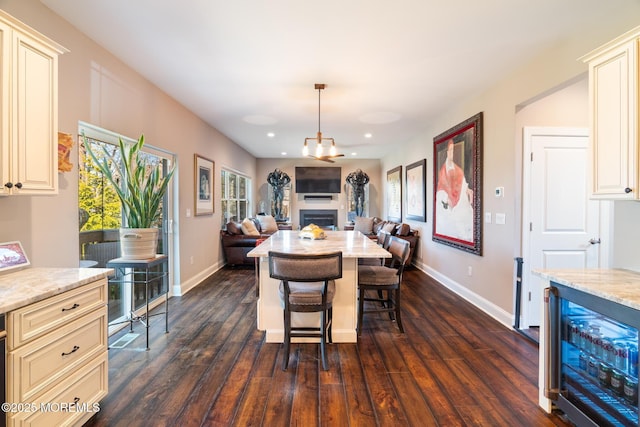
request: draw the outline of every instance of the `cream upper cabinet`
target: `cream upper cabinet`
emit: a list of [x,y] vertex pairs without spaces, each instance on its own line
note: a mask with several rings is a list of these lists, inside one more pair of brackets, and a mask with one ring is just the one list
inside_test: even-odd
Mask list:
[[65,49],[0,10],[0,71],[1,75],[0,112],[1,127],[0,132],[0,195],[21,194],[33,195],[40,194],[58,194],[57,150],[58,56],[66,51]]
[[633,200],[640,199],[639,154],[640,142],[638,132],[639,120],[638,91],[640,76],[638,67],[640,34],[640,26],[588,54],[582,58],[589,66],[590,115],[591,131],[591,149],[593,168],[592,197],[602,199],[626,199]]

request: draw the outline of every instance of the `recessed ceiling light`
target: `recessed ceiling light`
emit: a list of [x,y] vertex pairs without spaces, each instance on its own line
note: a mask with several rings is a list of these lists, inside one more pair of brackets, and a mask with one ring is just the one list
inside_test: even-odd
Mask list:
[[267,133],[267,135],[269,138],[273,138],[275,135],[276,134],[272,132],[268,132],[270,133]]
[[365,133],[364,136],[366,138],[371,138],[372,136],[372,134],[370,133]]
[[287,152],[281,152],[281,155],[286,156],[287,154]]
[[352,152],[351,154],[352,156],[356,156],[358,154],[356,152]]

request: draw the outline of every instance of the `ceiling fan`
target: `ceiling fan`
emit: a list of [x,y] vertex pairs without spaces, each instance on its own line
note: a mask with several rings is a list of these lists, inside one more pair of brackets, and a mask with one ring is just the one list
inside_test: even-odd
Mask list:
[[[316,83],[315,88],[318,92],[318,131],[315,138],[305,138],[303,153],[304,156],[331,163],[334,163],[334,158],[343,157],[345,154],[337,154],[334,138],[323,138],[320,128],[320,96],[321,90],[325,89],[325,84],[320,84]],[[308,141],[316,141],[316,146],[315,155],[309,155]],[[332,143],[328,154],[323,154],[323,149],[322,145],[323,141],[329,141]]]

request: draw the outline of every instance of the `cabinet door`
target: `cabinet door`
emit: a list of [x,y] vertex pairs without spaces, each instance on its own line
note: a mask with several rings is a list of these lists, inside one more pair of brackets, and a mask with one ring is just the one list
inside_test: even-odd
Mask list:
[[637,60],[637,39],[633,39],[604,53],[590,62],[589,66],[593,159],[594,170],[593,179],[593,194],[594,198],[613,199],[640,199],[637,172],[637,135],[636,128],[638,119],[637,92],[638,67]]
[[14,46],[13,88],[14,92],[12,112],[16,115],[12,118],[13,126],[12,131],[14,167],[13,178],[21,184],[21,188],[16,192],[30,194],[57,194],[57,57],[56,53],[41,43],[19,32],[14,32]]
[[0,195],[6,195],[10,193],[10,188],[4,185],[12,181],[10,174],[10,165],[11,161],[10,154],[10,123],[9,125],[11,103],[10,96],[10,72],[11,60],[10,62],[12,39],[12,30],[4,23],[0,21]]

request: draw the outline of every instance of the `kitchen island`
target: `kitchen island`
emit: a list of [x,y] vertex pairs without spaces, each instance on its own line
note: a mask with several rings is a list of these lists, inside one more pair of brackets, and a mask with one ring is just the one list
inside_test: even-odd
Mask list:
[[[336,281],[336,292],[333,305],[333,321],[332,332],[333,342],[357,342],[357,287],[358,279],[357,258],[391,258],[390,253],[380,247],[373,241],[358,231],[325,231],[326,239],[320,240],[300,239],[297,231],[280,230],[249,252],[247,256],[258,258],[258,278],[259,296],[257,304],[257,329],[266,331],[266,342],[282,342],[284,337],[283,320],[283,311],[278,292],[279,280],[269,278],[268,251],[304,254],[319,254],[337,251],[342,251],[343,259],[343,277]],[[292,326],[319,325],[319,313],[292,313]],[[310,341],[318,339],[298,338],[299,341]]]
[[[552,270],[537,270],[532,273],[547,281],[546,287],[551,286],[559,288],[565,287],[572,291],[571,295],[585,295],[578,300],[578,304],[591,304],[593,310],[602,313],[607,317],[615,319],[638,319],[637,310],[640,310],[640,273],[621,269],[554,269]],[[556,328],[548,329],[551,325],[547,325],[548,316],[542,316],[543,321],[540,326],[539,367],[539,405],[549,413],[552,408],[552,401],[545,396],[545,381],[549,381],[547,375],[551,368],[550,359],[555,352],[549,342],[555,340],[547,335]],[[561,333],[561,338],[565,341],[570,340],[567,323],[567,319],[561,318],[560,321],[564,322]],[[570,349],[572,345],[566,344],[565,350]],[[610,397],[609,390],[603,393]],[[596,322],[604,323],[601,319],[596,319]]]

